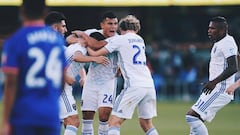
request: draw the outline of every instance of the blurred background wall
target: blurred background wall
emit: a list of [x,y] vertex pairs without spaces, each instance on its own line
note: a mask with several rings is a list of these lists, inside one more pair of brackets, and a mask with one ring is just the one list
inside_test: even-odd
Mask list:
[[[148,65],[151,70],[154,80],[158,96],[158,100],[178,100],[191,101],[197,98],[201,91],[201,87],[200,83],[208,80],[208,65],[210,54],[211,44],[208,39],[207,33],[208,27],[208,21],[211,17],[220,15],[227,18],[229,25],[229,33],[234,36],[238,44],[240,43],[240,1],[236,0],[232,1],[228,0],[209,1],[203,0],[197,3],[193,0],[152,0],[148,1],[144,0],[135,1],[131,0],[112,0],[114,1],[104,0],[87,1],[81,0],[74,0],[70,2],[66,0],[47,0],[51,10],[59,11],[65,14],[67,18],[67,26],[69,31],[67,35],[73,30],[79,29],[84,30],[91,28],[99,28],[99,18],[102,13],[106,11],[112,11],[120,18],[128,14],[134,14],[140,19],[142,28],[139,34],[144,37],[147,46],[146,49],[148,60]],[[0,0],[0,48],[6,38],[10,35],[21,25],[18,10],[20,2],[19,0],[8,1]],[[240,92],[236,91],[236,103],[240,102]],[[119,77],[119,91],[121,88],[122,81]]]

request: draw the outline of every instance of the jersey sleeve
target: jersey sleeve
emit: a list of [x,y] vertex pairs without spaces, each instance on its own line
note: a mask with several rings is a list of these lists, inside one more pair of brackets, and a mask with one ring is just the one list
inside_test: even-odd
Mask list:
[[19,55],[18,50],[14,43],[14,42],[11,41],[13,40],[9,40],[5,41],[3,45],[2,60],[2,68],[3,72],[8,73],[16,73],[18,72],[18,68],[19,64],[18,63]]
[[110,53],[111,53],[115,51],[118,51],[118,49],[120,46],[121,41],[120,40],[118,36],[118,38],[114,37],[110,38],[109,38],[105,40],[105,41],[109,42],[104,46],[109,52]]
[[227,40],[223,43],[224,45],[222,47],[222,51],[225,58],[227,58],[234,55],[237,55],[238,51],[238,49],[235,42],[233,41],[235,40]]

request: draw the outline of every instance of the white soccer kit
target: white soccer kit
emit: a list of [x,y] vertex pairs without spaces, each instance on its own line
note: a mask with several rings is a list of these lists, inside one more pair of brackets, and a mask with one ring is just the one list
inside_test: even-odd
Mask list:
[[[76,102],[72,94],[72,86],[71,86],[66,83],[65,84],[64,89],[62,92],[59,100],[60,104],[60,119],[63,119],[69,116],[76,114],[78,114],[76,106]],[[77,43],[74,44],[70,45],[65,49],[65,55],[67,59],[67,65],[68,63],[67,71],[66,71],[68,76],[74,77],[79,76],[79,71],[83,69],[81,68],[84,68],[84,63],[81,63],[73,61],[73,58],[72,58],[75,52],[80,51],[85,56],[87,51],[86,48]]]
[[[233,100],[233,95],[230,95],[225,92],[226,88],[227,88],[232,84],[234,83],[235,79],[235,74],[220,83],[218,83],[211,93],[207,95],[204,93],[200,96],[196,103],[191,108],[199,114],[200,114],[201,118],[209,122],[213,119],[217,111],[224,107],[226,105],[232,100]],[[211,51],[211,57],[209,65],[209,80],[213,80],[214,79],[218,76],[225,70],[228,65],[227,64],[227,58],[231,56],[237,55],[238,51],[237,45],[236,44],[232,36],[228,35],[221,40],[215,43],[214,44]]]
[[[115,97],[116,93],[117,81],[116,74],[118,65],[118,61],[117,54],[114,52],[105,56],[109,58],[110,64],[106,65],[98,64],[94,62],[91,62],[89,66],[88,71],[85,82],[83,88],[81,105],[81,109],[82,111],[87,110],[95,111],[100,107],[112,107]],[[102,30],[91,29],[84,32],[89,35],[94,32],[98,32],[102,33]]]
[[114,37],[107,39],[108,43],[105,47],[109,52],[117,51],[119,60],[120,69],[124,79],[124,88],[119,95],[115,101],[113,109],[112,114],[122,118],[130,119],[131,118],[135,108],[138,107],[138,114],[139,118],[143,118],[146,119],[151,118],[157,115],[156,110],[156,94],[152,77],[149,68],[147,67],[145,51],[145,44],[143,39],[138,35],[134,33],[127,33],[118,37]]

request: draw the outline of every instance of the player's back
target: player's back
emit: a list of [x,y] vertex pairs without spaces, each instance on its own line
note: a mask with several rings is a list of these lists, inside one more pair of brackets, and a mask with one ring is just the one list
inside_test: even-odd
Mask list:
[[13,110],[11,114],[11,122],[17,125],[20,124],[27,124],[31,123],[33,125],[56,125],[59,120],[58,114],[59,110],[58,105],[58,100],[62,87],[62,77],[63,71],[65,67],[65,59],[64,52],[63,48],[64,40],[61,35],[50,28],[43,26],[31,27],[24,27],[15,33],[11,38],[7,40],[4,46],[3,58],[7,56],[6,60],[3,63],[3,70],[10,72],[10,70],[17,71],[18,73],[18,81],[16,101],[13,107]]
[[153,83],[151,75],[146,63],[145,46],[144,40],[139,36],[136,34],[130,33],[126,33],[128,34],[121,35],[118,37],[114,39],[117,39],[113,42],[119,44],[119,46],[117,50],[118,52],[120,65],[121,71],[126,82],[125,84],[127,85],[136,86],[144,86],[148,87],[149,86],[153,87]]

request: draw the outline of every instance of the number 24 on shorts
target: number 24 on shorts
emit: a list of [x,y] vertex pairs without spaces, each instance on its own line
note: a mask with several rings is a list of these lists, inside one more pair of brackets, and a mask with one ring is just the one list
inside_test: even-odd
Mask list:
[[112,103],[112,95],[104,94],[104,97],[102,102],[104,103],[108,103],[108,102]]

